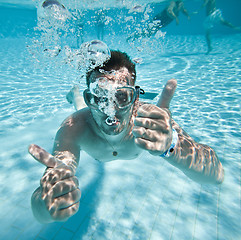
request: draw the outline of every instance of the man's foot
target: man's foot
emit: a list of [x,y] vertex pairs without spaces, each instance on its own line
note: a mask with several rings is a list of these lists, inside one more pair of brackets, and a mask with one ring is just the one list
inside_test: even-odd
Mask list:
[[241,27],[234,27],[235,30],[240,31],[241,31]]
[[68,93],[66,96],[67,101],[71,104],[73,104],[74,96],[78,94],[79,94],[79,89],[78,85],[75,85]]
[[207,55],[212,51],[212,47],[211,47],[207,49],[209,50],[206,52],[206,56]]

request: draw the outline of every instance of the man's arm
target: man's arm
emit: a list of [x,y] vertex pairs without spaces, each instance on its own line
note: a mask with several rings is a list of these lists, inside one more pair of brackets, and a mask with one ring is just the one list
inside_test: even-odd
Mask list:
[[185,8],[183,3],[182,2],[182,7],[181,8],[182,12],[188,19],[189,20],[190,20],[190,16],[186,8]]
[[[177,83],[175,79],[171,79],[167,83],[163,90],[162,94],[156,106],[151,104],[143,104],[138,110],[137,116],[134,123],[133,134],[136,138],[135,141],[138,146],[148,151],[155,156],[165,156],[164,158],[171,164],[183,171],[190,178],[200,183],[222,183],[224,178],[224,171],[222,165],[213,149],[205,145],[197,143],[187,134],[172,120],[169,108],[170,103],[175,91]],[[173,133],[173,129],[175,129],[177,133],[177,141],[173,147],[172,145]],[[166,155],[167,151],[169,156]]]
[[206,145],[195,142],[187,133],[180,128],[176,122],[172,120],[172,127],[177,131],[178,135],[178,139],[173,151],[169,153],[169,156],[165,158],[169,163],[183,171],[188,177],[197,182],[202,183],[214,183],[219,184],[223,182],[224,178],[224,171],[222,165],[217,156],[214,150],[210,147]]
[[42,223],[47,223],[55,221],[64,221],[77,212],[79,207],[79,202],[81,195],[78,185],[78,180],[75,176],[75,172],[79,161],[79,153],[80,149],[75,140],[76,140],[70,125],[71,118],[68,118],[62,125],[56,136],[53,152],[54,152],[53,156],[43,149],[35,145],[30,145],[29,150],[30,154],[38,161],[45,165],[47,168],[40,182],[40,187],[37,188],[33,194],[31,199],[32,211],[37,220]]
[[179,20],[175,13],[174,12],[174,8],[176,5],[175,1],[171,1],[171,2],[167,8],[167,12],[168,16],[172,19],[175,19],[176,21],[177,26],[179,24]]

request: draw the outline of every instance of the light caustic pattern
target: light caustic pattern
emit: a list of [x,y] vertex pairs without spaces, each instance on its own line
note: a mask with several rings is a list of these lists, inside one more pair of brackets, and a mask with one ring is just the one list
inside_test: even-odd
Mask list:
[[[167,80],[174,77],[178,80],[177,90],[171,103],[172,116],[196,141],[207,144],[214,148],[224,166],[225,172],[225,180],[221,186],[203,186],[191,181],[180,172],[158,157],[154,158],[147,154],[133,161],[117,161],[103,165],[93,160],[83,152],[81,156],[81,163],[77,171],[77,175],[82,193],[79,212],[65,223],[58,223],[45,226],[37,223],[32,216],[30,202],[32,192],[38,185],[44,170],[27,154],[27,146],[31,143],[37,143],[50,152],[58,126],[73,110],[64,97],[79,74],[75,67],[62,63],[62,52],[56,57],[48,56],[45,60],[51,66],[41,65],[35,68],[27,51],[23,51],[26,39],[1,39],[0,66],[1,86],[0,101],[1,122],[0,135],[1,141],[0,196],[1,200],[0,211],[1,226],[5,231],[0,233],[0,238],[5,239],[86,239],[180,239],[204,239],[208,240],[219,239],[237,239],[241,236],[240,219],[240,137],[241,115],[240,108],[241,96],[240,35],[233,36],[219,36],[214,53],[206,56],[205,42],[201,36],[178,36],[157,40],[165,48],[150,52],[151,45],[140,43],[139,51],[127,44],[123,46],[120,38],[115,40],[115,49],[124,49],[131,56],[143,60],[137,67],[137,83],[147,91],[159,93]],[[108,46],[113,46],[113,39],[109,39]],[[86,87],[83,81],[82,88]],[[6,234],[3,238],[1,234]]]
[[27,155],[27,145],[34,142],[51,151],[54,136],[58,126],[65,117],[74,111],[64,98],[70,87],[62,78],[68,77],[64,69],[57,75],[44,69],[36,71],[33,67],[26,51],[19,53],[25,43],[0,40],[4,49],[12,49],[1,53],[1,105],[1,137],[3,138],[1,146],[1,192],[2,203],[9,203],[1,205],[1,215],[9,235],[17,232],[12,230],[20,229],[18,233],[19,239],[33,239],[37,236],[44,239],[53,239],[64,233],[67,239],[98,239],[102,237],[109,239],[167,239],[236,239],[240,234],[240,130],[241,120],[240,107],[241,92],[240,81],[240,37],[224,37],[218,40],[220,46],[227,46],[234,52],[231,58],[228,49],[225,53],[221,47],[216,50],[221,54],[206,55],[190,53],[193,48],[191,42],[203,44],[199,37],[191,36],[184,48],[185,36],[170,40],[167,46],[169,51],[168,55],[160,56],[158,61],[154,61],[154,55],[143,55],[143,63],[137,66],[138,77],[137,82],[147,90],[158,92],[169,78],[174,77],[178,80],[178,86],[171,105],[173,117],[195,140],[213,146],[225,168],[225,179],[220,188],[200,185],[190,181],[179,171],[169,165],[166,161],[146,155],[134,161],[117,161],[103,166],[82,153],[82,161],[77,173],[83,194],[79,213],[65,223],[44,227],[37,224],[33,218],[30,206],[22,203],[28,203],[32,192],[38,184],[44,170]]

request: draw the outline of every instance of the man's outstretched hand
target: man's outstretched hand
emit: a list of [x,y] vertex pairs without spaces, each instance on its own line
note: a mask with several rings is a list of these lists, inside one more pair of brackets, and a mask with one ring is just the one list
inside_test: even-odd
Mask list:
[[169,106],[174,94],[178,82],[174,79],[170,79],[166,84],[163,90],[160,98],[157,104],[157,106],[152,104],[145,104],[141,106],[138,110],[137,115],[134,122],[133,135],[136,137],[135,142],[139,147],[148,151],[154,155],[161,155],[170,147],[172,139],[172,135],[171,114],[169,110]]
[[[34,214],[41,222],[60,221],[64,221],[66,220],[77,212],[79,208],[79,202],[81,195],[81,193],[78,187],[79,185],[78,180],[75,176],[75,168],[66,164],[62,161],[58,159],[37,145],[31,144],[29,147],[29,153],[39,162],[46,166],[47,168],[43,176],[40,181],[40,186],[33,195],[32,202],[32,206]],[[45,205],[45,210],[40,208]],[[41,213],[38,211],[44,211]]]

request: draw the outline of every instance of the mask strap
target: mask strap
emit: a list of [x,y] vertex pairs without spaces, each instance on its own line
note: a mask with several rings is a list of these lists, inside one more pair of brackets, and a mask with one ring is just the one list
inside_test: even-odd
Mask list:
[[141,94],[145,94],[145,91],[144,90],[139,87],[141,86],[135,86],[136,94],[136,100],[134,101],[139,100],[139,95]]
[[91,108],[93,108],[93,107],[90,102],[90,101],[87,96],[88,92],[90,92],[90,90],[89,89],[85,89],[83,93],[84,100],[87,106]]

